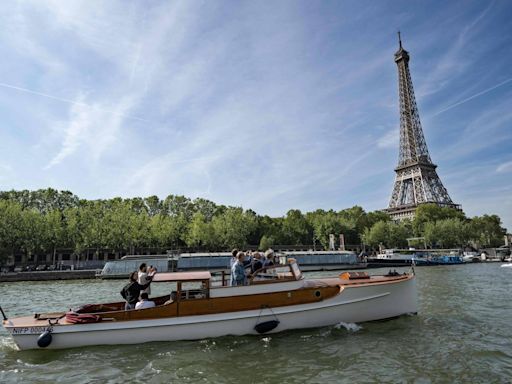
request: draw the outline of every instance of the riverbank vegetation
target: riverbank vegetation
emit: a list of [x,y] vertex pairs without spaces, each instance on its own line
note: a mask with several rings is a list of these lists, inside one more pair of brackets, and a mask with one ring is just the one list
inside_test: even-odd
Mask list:
[[202,198],[192,200],[183,196],[170,195],[164,199],[153,196],[142,198],[91,200],[81,199],[70,192],[47,189],[34,191],[10,191],[0,192],[0,251],[3,257],[21,252],[25,254],[46,254],[55,253],[57,249],[72,249],[76,255],[88,250],[110,249],[114,252],[132,252],[136,249],[150,248],[165,249],[190,248],[213,251],[228,250],[234,247],[258,246],[262,249],[280,244],[309,246],[315,244],[316,249],[328,248],[329,234],[344,234],[346,244],[354,246],[364,244],[370,247],[406,247],[408,238],[423,237],[420,243],[432,247],[458,247],[472,243],[482,247],[502,245],[505,231],[501,226],[501,219],[496,215],[468,218],[460,211],[429,204],[420,206],[413,221],[393,223],[387,214],[380,211],[366,212],[363,208],[356,206],[338,211],[321,209],[305,213],[295,209],[289,210],[284,217],[271,217],[237,207],[220,205]]

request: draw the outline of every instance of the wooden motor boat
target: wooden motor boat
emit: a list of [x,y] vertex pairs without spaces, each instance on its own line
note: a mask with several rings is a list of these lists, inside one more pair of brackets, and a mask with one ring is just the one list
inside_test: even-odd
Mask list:
[[417,299],[414,273],[392,273],[382,276],[370,276],[365,272],[346,272],[336,277],[305,279],[297,263],[290,259],[287,264],[267,267],[256,271],[245,286],[228,286],[224,278],[220,281],[213,278],[210,272],[156,273],[152,283],[169,283],[169,295],[152,298],[156,305],[152,308],[133,310],[124,310],[124,302],[85,305],[72,313],[49,313],[3,320],[3,325],[13,338],[19,349],[57,348],[68,348],[93,345],[133,344],[158,341],[191,340],[223,336],[273,333],[287,330],[327,326],[342,322],[356,323],[390,318],[417,312]]

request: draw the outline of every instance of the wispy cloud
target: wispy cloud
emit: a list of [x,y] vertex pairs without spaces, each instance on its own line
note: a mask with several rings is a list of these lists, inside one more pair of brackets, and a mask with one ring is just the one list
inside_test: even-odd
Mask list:
[[[494,2],[491,2],[475,16],[470,21],[464,21],[466,24],[461,29],[458,23],[453,23],[457,31],[455,39],[448,47],[443,55],[435,60],[436,63],[434,69],[428,73],[427,77],[418,90],[418,97],[422,98],[435,93],[448,86],[453,78],[457,76],[471,65],[471,59],[465,55],[467,48],[472,42],[472,37],[478,34],[483,27],[482,22],[494,6]],[[437,40],[437,45],[439,45],[439,39],[444,39],[442,30],[437,34],[433,35]]]
[[450,105],[438,111],[431,116],[436,116],[442,113],[452,109],[467,102],[485,94],[486,94],[498,88],[511,82],[512,78],[510,78],[498,84],[479,92],[460,101]]
[[396,128],[387,132],[381,137],[378,139],[377,143],[377,147],[380,148],[398,148],[399,140],[399,130],[400,129]]
[[147,122],[152,122],[149,120],[138,117],[125,114],[120,114],[119,110],[113,109],[108,109],[102,108],[96,105],[94,106],[85,102],[77,101],[78,99],[82,99],[85,97],[80,96],[75,100],[67,99],[60,97],[37,91],[13,85],[0,82],[0,87],[2,87],[39,96],[58,101],[76,106],[83,107],[91,109],[96,109],[105,112],[140,121]]
[[496,168],[496,172],[499,173],[503,173],[512,172],[512,161],[509,161],[502,164],[501,164]]

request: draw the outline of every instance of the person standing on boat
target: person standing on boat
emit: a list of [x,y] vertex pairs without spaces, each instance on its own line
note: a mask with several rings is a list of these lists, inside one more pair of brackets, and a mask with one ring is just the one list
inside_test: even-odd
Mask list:
[[274,261],[274,252],[273,250],[269,248],[265,253],[265,261],[264,259],[263,266],[265,267],[269,266],[273,266],[275,264]]
[[245,255],[242,251],[237,254],[237,260],[233,265],[231,271],[231,281],[233,286],[244,285],[246,285],[247,281],[245,273],[244,263]]
[[261,254],[258,252],[254,252],[253,255],[253,259],[251,265],[251,275],[255,273],[255,272],[263,267],[263,263],[261,259]]
[[239,252],[239,250],[235,248],[235,249],[232,250],[231,255],[232,253],[232,258],[230,260],[230,268],[234,267],[233,266],[237,261],[237,255]]
[[[144,285],[151,281],[148,275],[148,271],[146,263],[142,263],[139,267],[137,280],[138,284],[143,285]],[[141,292],[146,293],[149,295],[151,294],[151,289],[149,285],[148,287]]]
[[120,293],[122,297],[126,300],[125,306],[125,310],[134,309],[139,299],[141,292],[149,286],[153,277],[149,275],[149,281],[146,285],[142,285],[137,282],[138,276],[138,272],[136,271],[130,274],[130,282],[124,286]]

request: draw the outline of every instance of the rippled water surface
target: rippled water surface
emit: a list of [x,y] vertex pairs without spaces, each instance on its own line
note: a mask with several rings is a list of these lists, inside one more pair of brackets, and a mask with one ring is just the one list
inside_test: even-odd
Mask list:
[[[106,346],[54,351],[17,351],[4,330],[0,330],[0,383],[30,382],[41,383],[119,383],[132,382],[155,383],[190,383],[203,382],[236,383],[412,383],[512,383],[512,268],[500,268],[500,263],[454,266],[417,268],[420,311],[418,316],[408,316],[389,321],[359,324],[341,324],[331,327],[289,332],[268,336],[229,337],[186,342],[154,343],[132,346]],[[65,282],[46,282],[0,283],[0,303],[10,316],[43,311],[60,310],[85,303],[117,300],[124,281],[77,280]]]

